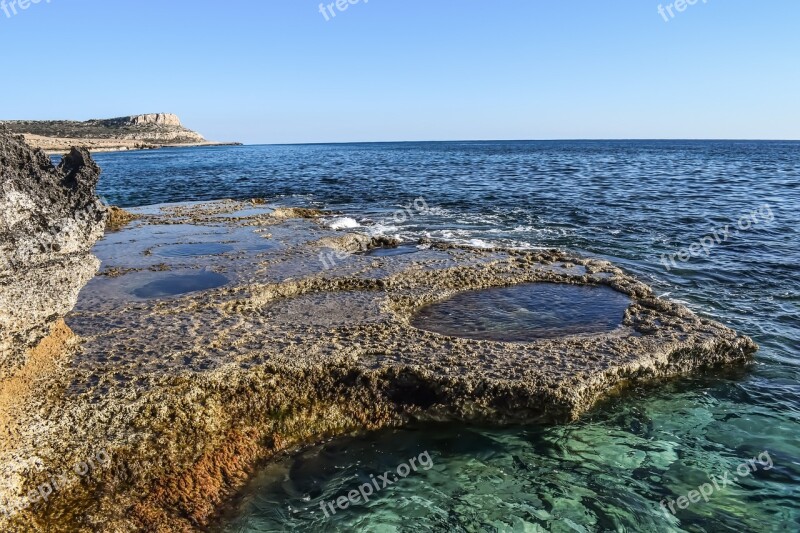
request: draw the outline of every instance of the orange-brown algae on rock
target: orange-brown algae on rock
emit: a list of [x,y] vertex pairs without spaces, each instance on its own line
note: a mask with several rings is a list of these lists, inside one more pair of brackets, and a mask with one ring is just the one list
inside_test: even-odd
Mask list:
[[139,217],[121,208],[114,206],[108,206],[108,217],[106,221],[106,231],[118,231]]
[[17,370],[9,377],[0,382],[0,451],[13,447],[20,434],[20,423],[24,423],[20,414],[26,410],[25,406],[31,402],[31,394],[42,394],[41,385],[49,380],[57,369],[67,361],[70,348],[76,343],[77,338],[63,320],[59,319],[54,325],[50,334],[27,354],[25,365]]
[[[106,236],[94,252],[121,275],[94,278],[65,321],[82,340],[68,366],[55,384],[65,392],[38,410],[36,432],[23,435],[13,451],[0,456],[21,488],[18,496],[103,448],[112,458],[110,466],[59,491],[45,506],[33,506],[12,519],[33,531],[194,531],[217,527],[219,515],[263,461],[326,437],[402,425],[412,420],[499,424],[535,421],[557,423],[576,419],[609,393],[634,383],[671,377],[716,366],[746,363],[758,347],[748,338],[677,303],[657,298],[650,288],[608,262],[561,252],[468,248],[427,241],[410,254],[379,258],[364,253],[381,244],[370,236],[332,230],[309,218],[285,217],[279,209],[253,212],[251,202],[226,201],[149,208],[138,223]],[[506,343],[444,335],[412,327],[414,315],[422,308],[463,292],[541,283],[610,288],[631,300],[618,326],[613,331]],[[166,295],[137,296],[139,287],[196,279],[201,272],[212,272],[228,281],[224,285]],[[210,255],[163,255],[165,248],[225,242],[230,250]],[[341,252],[333,264],[319,259],[321,246],[334,245]],[[167,273],[151,269],[165,263]]]

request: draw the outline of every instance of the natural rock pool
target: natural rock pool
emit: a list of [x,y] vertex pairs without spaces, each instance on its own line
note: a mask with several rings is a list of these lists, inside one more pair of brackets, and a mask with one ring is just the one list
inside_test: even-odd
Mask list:
[[419,251],[415,245],[403,245],[399,246],[391,247],[388,246],[375,248],[368,251],[365,255],[376,257],[390,257],[404,255],[413,254]]
[[165,246],[156,249],[154,253],[159,256],[164,257],[192,257],[222,254],[233,251],[234,247],[226,244],[212,243],[197,243],[195,244],[177,244]]
[[132,291],[133,295],[139,298],[155,298],[172,296],[220,287],[230,282],[225,276],[212,272],[201,272],[196,274],[168,275],[137,288]]
[[607,332],[616,329],[622,322],[625,311],[631,302],[629,297],[606,286],[584,286],[550,283],[534,283],[476,291],[462,292],[449,299],[422,308],[412,319],[412,325],[418,328],[450,336],[506,342],[521,342],[572,335]]

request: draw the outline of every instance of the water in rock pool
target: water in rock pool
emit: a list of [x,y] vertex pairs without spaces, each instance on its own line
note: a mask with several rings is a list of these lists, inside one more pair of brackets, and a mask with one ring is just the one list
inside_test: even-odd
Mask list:
[[406,246],[388,247],[380,247],[369,250],[366,255],[377,257],[391,257],[412,254],[418,251],[417,247],[413,245],[404,245]]
[[207,272],[183,274],[173,274],[163,275],[158,279],[154,280],[132,290],[132,294],[139,298],[156,298],[180,295],[192,292],[216,288],[227,284],[229,280],[225,276],[212,272]]
[[[605,258],[635,274],[661,294],[753,337],[762,346],[752,367],[680,381],[639,386],[604,402],[577,423],[550,427],[477,428],[460,425],[438,425],[338,439],[287,458],[264,469],[249,486],[223,527],[230,531],[792,531],[800,530],[800,318],[798,282],[800,259],[800,143],[778,142],[587,141],[583,142],[468,142],[235,147],[165,150],[97,155],[104,172],[98,190],[111,203],[127,206],[205,199],[262,197],[278,203],[331,208],[357,221],[364,232],[401,237],[407,244],[425,236],[479,246],[556,247]],[[320,505],[358,488],[360,480],[395,469],[427,450],[434,466],[420,469],[379,491],[366,503],[325,515]],[[378,260],[414,260],[412,254]]]
[[424,307],[414,316],[412,323],[415,327],[450,336],[506,342],[520,342],[574,335],[612,331],[621,325],[630,300],[626,295],[604,286],[581,286],[547,283],[535,283],[516,286],[464,292],[444,301]]
[[195,244],[178,244],[155,248],[154,253],[159,256],[164,257],[192,257],[221,254],[232,251],[236,248],[227,244],[209,243],[199,243]]

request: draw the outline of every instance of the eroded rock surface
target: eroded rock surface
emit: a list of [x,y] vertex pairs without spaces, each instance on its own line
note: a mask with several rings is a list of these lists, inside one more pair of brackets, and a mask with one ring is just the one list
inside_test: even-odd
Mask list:
[[0,381],[26,362],[26,353],[49,334],[54,324],[75,306],[80,289],[94,276],[100,262],[92,255],[91,248],[104,232],[105,209],[94,193],[100,170],[85,150],[73,149],[56,168],[43,152],[33,150],[25,144],[22,138],[0,131]]
[[[84,340],[64,372],[46,384],[51,398],[30,406],[25,444],[0,455],[5,477],[21,480],[17,491],[4,494],[11,515],[0,526],[28,531],[189,531],[209,527],[220,509],[246,481],[257,464],[279,452],[345,432],[401,425],[412,419],[500,423],[510,421],[570,421],[593,406],[605,394],[637,381],[678,375],[713,366],[747,361],[757,348],[753,341],[676,303],[657,298],[648,287],[607,262],[571,256],[562,252],[463,248],[435,242],[418,243],[414,252],[384,257],[367,254],[369,247],[397,244],[325,227],[324,213],[232,201],[133,210],[138,219],[102,240],[94,250],[104,261],[103,275],[90,282],[66,322]],[[412,327],[411,319],[420,308],[463,291],[541,282],[607,286],[631,298],[621,326],[612,331],[525,342],[499,342],[446,336]],[[222,287],[167,297],[141,297],[140,287],[209,271],[228,280]],[[95,457],[90,474],[68,477],[44,503],[31,501],[54,477]],[[185,254],[163,253],[180,245]]]

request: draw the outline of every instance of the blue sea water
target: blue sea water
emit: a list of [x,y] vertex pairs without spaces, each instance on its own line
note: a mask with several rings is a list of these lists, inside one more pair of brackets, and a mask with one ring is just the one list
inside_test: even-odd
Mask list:
[[[312,205],[339,211],[370,232],[398,236],[411,243],[421,235],[477,245],[497,244],[534,248],[559,248],[612,260],[668,297],[753,337],[762,346],[751,367],[638,386],[604,402],[578,422],[569,425],[496,428],[457,426],[416,427],[336,439],[270,465],[254,479],[225,527],[229,531],[505,532],[510,531],[596,532],[617,531],[800,531],[800,292],[797,285],[800,271],[800,142],[677,141],[554,141],[550,142],[462,142],[188,148],[97,155],[104,172],[98,189],[108,202],[125,207],[192,200],[262,197],[283,204]],[[319,506],[358,487],[365,476],[390,471],[427,450],[434,466],[414,472],[365,503],[326,517]],[[715,480],[724,480],[711,494],[680,509],[677,499]]]

